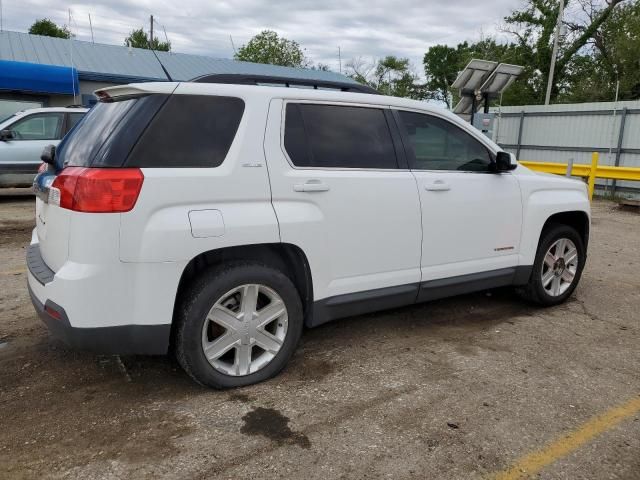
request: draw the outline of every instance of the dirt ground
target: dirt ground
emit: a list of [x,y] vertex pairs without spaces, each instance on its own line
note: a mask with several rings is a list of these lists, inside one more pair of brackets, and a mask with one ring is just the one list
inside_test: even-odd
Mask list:
[[262,384],[232,391],[212,391],[197,386],[167,357],[103,357],[72,351],[52,339],[34,313],[26,288],[24,253],[34,223],[32,196],[0,196],[0,478],[177,478],[266,478],[343,479],[374,478],[467,479],[532,477],[546,479],[640,479],[640,325],[640,213],[620,211],[614,203],[595,202],[589,262],[576,294],[567,304],[543,311],[523,304],[507,290],[491,291],[338,321],[306,332],[290,365],[279,377]]

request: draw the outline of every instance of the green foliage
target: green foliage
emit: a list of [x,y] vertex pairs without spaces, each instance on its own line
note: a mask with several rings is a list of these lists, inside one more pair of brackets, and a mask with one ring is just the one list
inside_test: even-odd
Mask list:
[[305,56],[303,51],[297,42],[280,37],[276,32],[269,30],[265,30],[255,36],[246,44],[241,47],[233,57],[237,60],[258,63],[301,68],[310,67],[311,63]]
[[354,59],[346,63],[348,75],[360,83],[368,85],[374,88],[383,94],[387,95],[417,99],[423,99],[427,97],[425,86],[420,84],[418,76],[412,71],[410,63],[407,58],[400,58],[393,56],[388,56],[384,58],[373,62],[368,62],[361,59]]
[[[604,4],[595,0],[563,0],[581,7],[578,14],[575,8],[566,10],[564,19],[565,33],[561,36],[552,91],[552,102],[577,102],[614,100],[616,79],[620,78],[621,98],[640,98],[640,61],[637,53],[640,49],[640,1],[611,0]],[[449,87],[471,58],[477,58],[524,66],[524,71],[517,81],[506,91],[502,100],[503,105],[540,104],[544,101],[558,15],[559,0],[528,0],[524,8],[505,18],[505,31],[512,36],[513,41],[499,44],[493,38],[486,38],[472,44],[465,42],[454,47],[439,45],[430,48],[424,56],[424,64],[427,86],[432,98],[445,102],[450,107],[458,101],[457,94]]]
[[136,48],[147,49],[151,49],[151,46],[157,51],[170,51],[171,47],[171,42],[160,42],[157,37],[154,36],[152,45],[150,46],[149,37],[143,28],[135,30],[131,31],[129,35],[124,42],[125,46],[130,46]]
[[29,29],[29,33],[32,34],[59,38],[63,38],[67,39],[73,37],[70,31],[66,25],[60,27],[48,18],[42,18],[44,19],[39,19],[34,22]]

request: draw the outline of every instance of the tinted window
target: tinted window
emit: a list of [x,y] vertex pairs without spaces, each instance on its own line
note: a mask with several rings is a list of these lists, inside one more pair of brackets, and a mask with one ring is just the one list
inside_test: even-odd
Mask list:
[[372,168],[393,169],[398,167],[390,132],[383,109],[330,105],[296,104],[287,104],[285,127],[285,148],[294,165],[301,167],[340,168]]
[[49,113],[47,114],[36,114],[30,115],[12,124],[9,129],[13,131],[15,140],[53,140],[61,138],[61,131],[64,113]]
[[69,131],[83,118],[84,114],[85,113],[73,113],[69,114],[68,119],[67,131]]
[[399,113],[408,135],[415,154],[411,168],[421,170],[487,171],[492,160],[488,150],[485,146],[458,127],[451,123],[433,116],[411,112],[400,111]]
[[152,121],[140,140],[131,152],[127,165],[142,167],[215,167],[220,165],[224,160],[236,134],[244,109],[244,102],[238,98],[212,96],[172,95]]
[[139,99],[135,98],[126,100],[107,103],[99,103],[87,113],[74,131],[63,140],[57,150],[56,157],[59,165],[83,166],[90,166],[95,156],[105,142],[112,134],[115,129]]

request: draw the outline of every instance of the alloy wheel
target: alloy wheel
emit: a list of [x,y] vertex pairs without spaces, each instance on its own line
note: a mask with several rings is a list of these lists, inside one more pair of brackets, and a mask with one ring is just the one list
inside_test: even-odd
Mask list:
[[256,372],[270,363],[280,350],[287,334],[288,322],[287,307],[278,293],[265,285],[255,284],[247,284],[232,289],[219,298],[210,310],[205,320],[202,331],[202,346],[204,354],[210,364],[217,370],[229,376],[245,376]]
[[551,245],[544,256],[541,274],[542,285],[547,294],[554,297],[564,294],[574,282],[579,264],[579,260],[578,251],[575,244],[569,238],[560,238]]

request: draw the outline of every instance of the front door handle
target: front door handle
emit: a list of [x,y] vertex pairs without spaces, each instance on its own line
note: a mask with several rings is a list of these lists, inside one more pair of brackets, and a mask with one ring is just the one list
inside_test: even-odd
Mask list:
[[318,180],[310,180],[303,184],[295,184],[293,187],[294,191],[299,192],[325,192],[330,190],[330,186]]
[[431,183],[425,185],[425,190],[430,191],[447,191],[451,189],[450,185],[446,182],[442,180],[436,180]]

